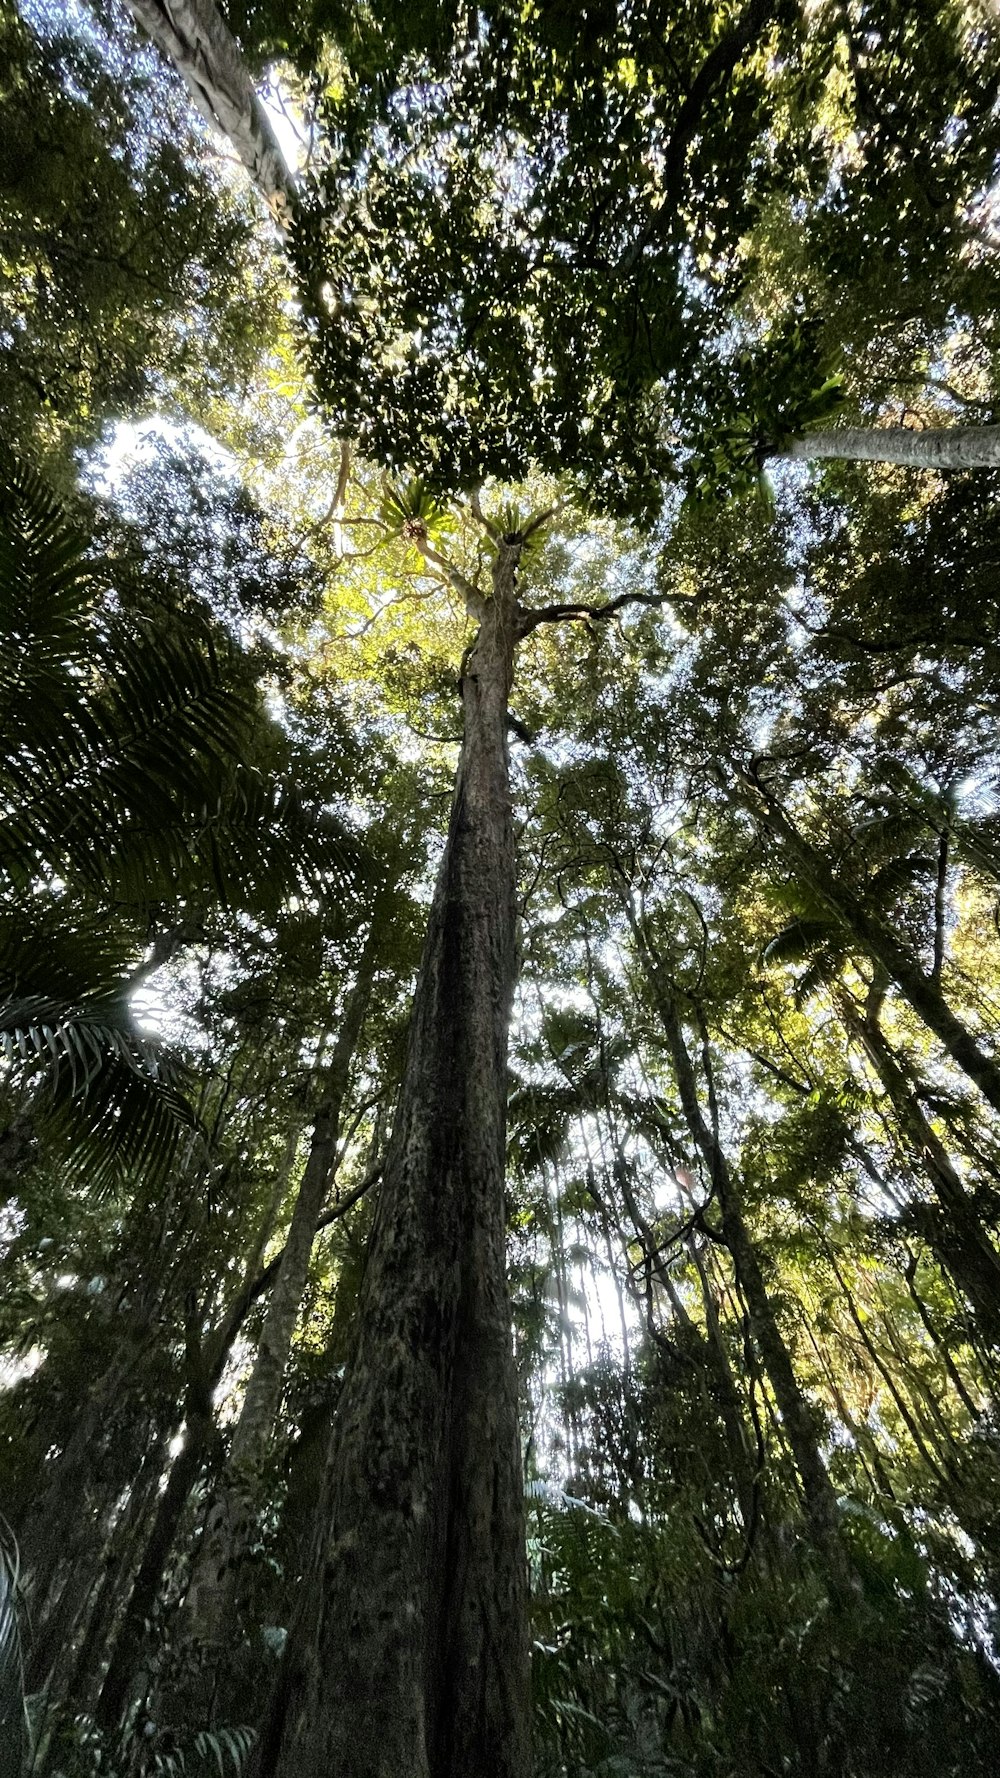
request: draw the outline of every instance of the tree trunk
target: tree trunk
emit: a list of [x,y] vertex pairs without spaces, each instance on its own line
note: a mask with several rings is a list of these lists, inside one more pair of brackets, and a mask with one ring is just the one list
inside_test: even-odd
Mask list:
[[639,956],[668,1043],[682,1107],[694,1141],[708,1169],[721,1215],[722,1237],[730,1253],[739,1286],[745,1298],[753,1336],[771,1387],[799,1476],[813,1542],[834,1591],[844,1599],[853,1592],[853,1579],[841,1534],[836,1496],[821,1454],[813,1410],[798,1381],[767,1290],[754,1243],[744,1219],[739,1191],[714,1130],[708,1126],[702,1113],[694,1070],[674,1002],[638,922],[629,908]]
[[358,1340],[342,1390],[325,1484],[321,1526],[276,1697],[254,1763],[264,1778],[527,1778],[530,1765],[525,1550],[515,1374],[505,1267],[504,1175],[507,1029],[515,972],[515,875],[507,748],[507,700],[520,615],[514,586],[522,540],[516,533],[497,544],[492,600],[478,602],[480,628],[462,680],[465,727],[447,843],[437,882],[412,1017],[406,1065],[372,1236],[360,1307]]
[[992,1346],[1000,1345],[1000,1258],[945,1147],[926,1116],[876,1018],[861,1018],[847,994],[839,993],[835,1001],[848,1033],[861,1044],[886,1092],[904,1140],[918,1160],[940,1204],[952,1238],[940,1241],[932,1227],[921,1222],[921,1230],[960,1289],[969,1297],[986,1338]]
[[[755,1469],[748,1449],[743,1409],[723,1341],[714,1302],[699,1254],[691,1253],[699,1274],[705,1307],[707,1335],[699,1339],[698,1348],[686,1347],[686,1354],[692,1357],[695,1349],[709,1411],[717,1411],[722,1423],[740,1515],[748,1535],[752,1533],[759,1512]],[[637,1239],[644,1251],[648,1275],[655,1275],[670,1302],[675,1318],[690,1336],[693,1325],[660,1252],[660,1246],[633,1193],[626,1158],[614,1136],[613,1172]],[[590,1189],[600,1207],[604,1208],[591,1178]]]
[[146,1626],[155,1605],[166,1564],[176,1537],[177,1529],[215,1431],[209,1394],[195,1406],[189,1406],[184,1442],[170,1470],[120,1626],[95,1711],[96,1722],[106,1730],[113,1730],[120,1722],[139,1666],[146,1636]]
[[961,1019],[953,1011],[937,983],[922,971],[911,952],[901,943],[883,919],[867,910],[848,887],[839,882],[818,850],[806,840],[769,790],[748,773],[744,780],[752,790],[754,810],[785,844],[802,876],[820,902],[850,934],[862,952],[879,964],[915,1013],[937,1037],[948,1054],[996,1110],[1000,1111],[1000,1064],[983,1051]]
[[27,1679],[33,1691],[41,1690],[49,1680],[51,1669],[89,1596],[99,1570],[107,1518],[124,1483],[130,1478],[129,1463],[148,1431],[148,1422],[135,1412],[135,1378],[145,1378],[151,1315],[146,1307],[122,1332],[118,1353],[84,1405],[63,1450],[51,1465],[49,1474],[18,1534],[30,1598],[32,1633],[25,1652]]
[[346,999],[336,1044],[324,1075],[324,1098],[314,1120],[310,1149],[272,1289],[256,1358],[246,1389],[222,1483],[207,1515],[186,1603],[187,1631],[193,1643],[217,1650],[230,1642],[239,1566],[246,1552],[252,1529],[255,1482],[271,1441],[280,1406],[288,1357],[307,1279],[318,1220],[336,1165],[341,1112],[347,1089],[349,1073],[368,1007],[383,934],[380,910],[376,908],[352,988]]
[[957,426],[952,428],[919,430],[905,427],[846,428],[809,433],[768,455],[779,460],[815,461],[822,460],[872,461],[926,469],[1000,467],[1000,426],[973,427]]
[[268,113],[260,100],[244,58],[213,0],[127,0],[131,13],[181,75],[206,122],[228,138],[282,230],[287,229],[295,199],[295,182],[289,171]]
[[84,1636],[73,1658],[72,1669],[65,1690],[66,1695],[80,1709],[89,1713],[95,1701],[101,1669],[121,1604],[131,1590],[138,1563],[142,1558],[142,1534],[150,1518],[155,1515],[159,1485],[168,1464],[167,1449],[178,1424],[174,1418],[159,1438],[151,1441],[123,1512],[105,1555],[103,1574],[95,1592]]

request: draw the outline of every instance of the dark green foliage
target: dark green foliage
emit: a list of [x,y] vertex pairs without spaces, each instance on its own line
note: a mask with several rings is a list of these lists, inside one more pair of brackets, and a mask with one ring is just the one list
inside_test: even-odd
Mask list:
[[202,412],[212,397],[232,388],[258,353],[261,325],[271,309],[274,281],[263,259],[251,272],[249,213],[190,162],[190,125],[158,70],[116,12],[111,42],[94,21],[47,18],[45,35],[36,35],[7,0],[0,12],[0,387],[7,445],[50,462],[62,485],[71,486],[70,449],[97,440],[108,419],[147,406],[170,377],[176,401]]
[[[62,499],[17,461],[0,487],[0,928],[4,1289],[0,1306],[0,1492],[30,1559],[32,1659],[51,1691],[34,1709],[45,1778],[237,1774],[303,1589],[328,1443],[352,1349],[427,894],[425,840],[445,825],[447,738],[456,736],[461,619],[403,545],[427,538],[481,574],[484,528],[447,493],[542,466],[585,506],[639,517],[635,530],[553,518],[519,566],[525,600],[573,614],[525,638],[510,703],[531,728],[510,745],[524,879],[524,986],[515,1006],[506,1197],[528,1480],[539,1778],[991,1778],[997,1756],[999,1138],[977,1092],[871,953],[875,922],[990,1053],[997,1025],[996,497],[989,477],[856,469],[769,474],[765,500],[743,500],[770,452],[840,412],[916,422],[991,416],[996,278],[985,243],[998,147],[995,22],[970,4],[762,0],[410,7],[233,0],[227,12],[255,64],[288,52],[320,123],[292,248],[316,406],[359,449],[335,520],[329,447],[293,378],[284,335],[227,431],[265,461],[232,466],[174,428],[112,487]],[[245,252],[241,203],[188,161],[201,141],[131,38],[39,38],[5,18],[0,103],[4,400],[13,435],[69,489],[68,445],[97,437],[109,413],[209,408],[250,362],[275,279]],[[349,1082],[341,1140],[270,1451],[245,1480],[251,1535],[231,1636],[218,1661],[191,1641],[184,1600],[298,1186],[317,1093],[375,900],[390,897],[392,931]],[[496,526],[517,531],[552,489],[485,490]],[[11,1686],[8,1570],[0,1560],[0,1718]],[[136,1010],[149,977],[178,1047],[151,1039]],[[817,1533],[816,1476],[829,1492],[831,1535]],[[123,1681],[95,1722],[109,1661]]]
[[4,1523],[0,1525],[0,1778],[21,1778],[23,1753],[25,1749],[25,1716],[21,1645],[20,1610],[16,1548]]
[[[330,156],[302,198],[293,245],[308,326],[309,364],[333,429],[397,472],[417,464],[444,489],[524,476],[530,466],[570,474],[590,503],[651,517],[692,448],[687,474],[696,493],[715,496],[754,484],[764,456],[831,414],[846,396],[867,408],[873,394],[863,373],[849,390],[842,374],[859,337],[884,334],[888,253],[899,296],[890,378],[920,382],[933,339],[960,303],[988,325],[990,275],[976,255],[959,271],[964,211],[987,186],[1000,157],[996,120],[974,109],[996,82],[991,26],[963,25],[953,5],[889,6],[870,27],[864,8],[821,6],[817,22],[781,0],[676,10],[658,5],[589,7],[585,32],[565,7],[512,8],[500,2],[471,15],[408,16],[405,29],[377,7],[350,22],[326,10],[296,14],[289,35],[331,32],[348,60],[336,94],[321,100]],[[948,269],[947,295],[933,289],[932,266]],[[262,15],[245,15],[250,33],[269,30]]]
[[[656,1395],[655,1369],[632,1403],[631,1418],[648,1473],[689,1491],[669,1504],[656,1490],[641,1512],[621,1497],[596,1511],[570,1499],[533,1505],[530,1542],[535,1594],[535,1681],[541,1745],[540,1773],[631,1778],[763,1778],[785,1771],[832,1778],[990,1773],[1000,1692],[994,1669],[973,1646],[955,1642],[947,1592],[936,1592],[928,1554],[898,1515],[847,1502],[846,1527],[862,1587],[851,1611],[832,1609],[804,1553],[760,1530],[741,1560],[729,1566],[715,1559],[699,1494],[703,1476],[720,1461],[695,1413],[682,1440],[665,1448],[661,1443],[695,1376],[676,1371],[661,1409],[650,1415],[648,1389]],[[579,1379],[586,1398],[596,1404],[597,1375]]]
[[269,735],[250,683],[241,684],[237,650],[203,610],[192,608],[183,629],[134,618],[102,586],[84,537],[35,475],[9,462],[0,487],[0,599],[4,618],[0,657],[3,704],[3,758],[0,767],[0,868],[7,881],[7,907],[0,931],[0,964],[6,996],[0,1016],[1,1048],[25,1084],[46,1079],[49,1111],[76,1119],[80,1144],[75,1164],[103,1173],[104,1164],[167,1166],[182,1124],[193,1121],[178,1091],[179,1074],[138,1027],[128,998],[147,934],[174,948],[199,908],[216,901],[275,910],[291,888],[315,889],[343,877],[342,825],[330,814],[318,821],[294,788],[253,765]]

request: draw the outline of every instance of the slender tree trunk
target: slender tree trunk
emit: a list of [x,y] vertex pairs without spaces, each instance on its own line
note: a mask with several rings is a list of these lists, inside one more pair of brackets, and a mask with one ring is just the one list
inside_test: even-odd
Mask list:
[[768,455],[779,460],[815,461],[824,460],[873,461],[926,469],[1000,467],[1000,426],[973,427],[957,426],[952,428],[919,430],[905,427],[844,428],[809,433]]
[[233,1437],[225,1476],[208,1514],[188,1594],[186,1627],[193,1643],[217,1650],[230,1642],[239,1566],[248,1546],[252,1528],[255,1481],[270,1444],[279,1411],[288,1357],[305,1287],[320,1213],[335,1170],[342,1106],[347,1090],[349,1073],[367,1011],[382,938],[380,911],[376,909],[353,985],[345,1003],[336,1044],[325,1072],[324,1099],[315,1117],[309,1153],[271,1293],[259,1347]]
[[731,1254],[737,1280],[745,1299],[754,1337],[769,1380],[799,1476],[814,1543],[834,1590],[843,1598],[854,1590],[849,1562],[841,1536],[836,1496],[820,1451],[814,1412],[798,1381],[768,1293],[755,1246],[744,1219],[739,1191],[717,1137],[702,1113],[695,1074],[674,1002],[630,905],[628,909],[641,962],[670,1051],[682,1107],[693,1138],[709,1171],[720,1210],[723,1239]]
[[826,1244],[826,1256],[839,1285],[859,1339],[874,1368],[882,1378],[919,1455],[946,1495],[949,1487],[949,1479],[945,1471],[937,1462],[923,1436],[915,1405],[907,1400],[884,1355],[880,1353],[869,1331],[868,1316],[861,1311],[850,1288],[837,1263],[833,1248]]
[[942,1208],[953,1238],[941,1242],[930,1229],[925,1231],[940,1260],[968,1296],[991,1344],[1000,1344],[1000,1258],[945,1147],[926,1116],[876,1018],[861,1018],[849,996],[841,992],[837,997],[838,1010],[848,1032],[862,1045],[891,1103],[905,1143],[915,1154]]
[[189,1404],[184,1442],[170,1470],[120,1626],[95,1711],[96,1722],[105,1729],[114,1729],[121,1720],[131,1687],[137,1675],[146,1638],[146,1624],[153,1611],[169,1555],[175,1541],[180,1520],[215,1431],[208,1391],[196,1405]]
[[974,1401],[968,1390],[944,1337],[934,1323],[929,1308],[917,1286],[918,1255],[911,1253],[903,1272],[911,1298],[930,1341],[940,1358],[955,1391],[974,1424],[982,1420],[983,1408]]
[[29,1688],[38,1692],[48,1683],[53,1667],[88,1600],[99,1572],[105,1529],[114,1502],[131,1473],[128,1465],[147,1433],[147,1422],[135,1415],[135,1380],[148,1354],[149,1316],[145,1313],[129,1326],[116,1357],[96,1384],[27,1519],[20,1528],[19,1540],[30,1590],[32,1633],[24,1653]]
[[[236,1337],[254,1300],[276,1281],[282,1258],[282,1254],[255,1277],[247,1277],[223,1318],[206,1341],[200,1367],[205,1376],[188,1389],[185,1409],[186,1427],[183,1446],[172,1467],[133,1583],[95,1712],[98,1722],[112,1728],[119,1718],[143,1647],[146,1625],[156,1601],[165,1568],[188,1498],[216,1432],[210,1395],[218,1383]],[[372,1169],[365,1181],[318,1221],[331,1223],[353,1206],[374,1181],[381,1169]],[[247,1268],[252,1274],[260,1259],[259,1240]]]
[[167,1448],[178,1424],[175,1418],[157,1440],[151,1442],[105,1557],[104,1572],[94,1597],[84,1637],[74,1658],[67,1693],[79,1709],[89,1710],[94,1704],[101,1667],[120,1605],[130,1590],[142,1551],[142,1533],[149,1519],[155,1515],[158,1487],[167,1463]]
[[326,1478],[321,1529],[270,1720],[262,1734],[254,1770],[276,1778],[523,1778],[529,1773],[525,1549],[515,1373],[505,1269],[504,1166],[508,1018],[515,974],[515,877],[506,729],[518,611],[514,581],[522,541],[514,534],[497,545],[492,600],[481,602],[480,629],[462,678],[465,729],[446,847],[437,882],[411,1023],[407,1060],[373,1231],[359,1314],[359,1339],[343,1386]]
[[287,227],[295,199],[295,186],[268,114],[255,89],[251,74],[237,45],[213,0],[126,0],[134,17],[182,76],[198,108],[211,126],[227,136],[282,229]]
[[687,1246],[699,1276],[706,1319],[707,1379],[718,1397],[718,1410],[723,1424],[745,1536],[752,1538],[760,1515],[760,1475],[763,1453],[758,1451],[755,1461],[749,1448],[745,1414],[724,1341],[716,1297],[696,1243],[693,1238]]
[[[758,1515],[756,1480],[747,1443],[744,1413],[722,1338],[716,1307],[699,1254],[692,1253],[702,1287],[706,1316],[707,1337],[700,1341],[698,1360],[706,1393],[715,1396],[709,1407],[717,1410],[723,1426],[740,1513],[749,1535]],[[636,1236],[644,1250],[650,1275],[655,1275],[666,1294],[678,1322],[690,1332],[692,1323],[660,1253],[654,1232],[642,1214],[632,1189],[627,1161],[618,1141],[613,1137],[613,1172]],[[590,1189],[596,1198],[596,1191],[592,1183]]]
[[949,1055],[981,1091],[989,1103],[1000,1112],[1000,1064],[982,1050],[964,1023],[953,1011],[936,981],[922,971],[910,950],[900,943],[886,922],[866,909],[850,889],[838,881],[820,852],[805,839],[773,795],[757,780],[747,775],[745,782],[752,792],[754,810],[784,843],[814,895],[852,936],[861,950],[882,968],[917,1015],[938,1038]]

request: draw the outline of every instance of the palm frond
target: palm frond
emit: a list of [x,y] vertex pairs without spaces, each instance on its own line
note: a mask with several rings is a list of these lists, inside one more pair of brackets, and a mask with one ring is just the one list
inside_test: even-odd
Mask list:
[[796,983],[794,997],[797,1006],[803,1007],[813,995],[826,986],[839,974],[844,962],[843,951],[830,947],[823,947],[814,956]]
[[5,1526],[0,1526],[0,1778],[21,1778],[26,1743],[23,1670],[18,1603],[18,1566],[16,1546]]
[[120,889],[120,875],[130,867],[130,848],[142,837],[141,869],[171,876],[185,845],[224,803],[250,742],[254,714],[251,699],[235,691],[216,651],[195,637],[154,639],[140,646],[133,637],[117,637],[103,649],[102,682],[91,697],[68,696],[56,721],[31,742],[5,751],[0,773],[5,815],[0,824],[0,865],[15,883],[24,883],[41,867],[72,875],[90,887]]
[[771,939],[762,951],[762,961],[766,964],[798,963],[809,960],[819,946],[828,944],[834,929],[830,921],[821,919],[799,918],[790,923]]
[[185,1094],[189,1072],[174,1051],[139,1030],[128,999],[129,984],[119,935],[98,929],[74,931],[61,920],[58,904],[33,921],[23,909],[0,923],[0,1065],[14,1087],[30,1093],[50,1120],[71,1134],[71,1171],[86,1174],[96,1188],[105,1186],[122,1171],[158,1179],[167,1170],[182,1136],[197,1126]]
[[5,453],[0,453],[0,696],[5,724],[27,727],[48,709],[57,710],[65,697],[71,666],[80,660],[85,647],[86,617],[95,595],[85,559],[86,539],[37,475]]
[[932,877],[936,869],[936,861],[926,854],[913,853],[890,859],[869,878],[865,891],[866,899],[878,909],[882,909],[893,902],[902,892],[912,887],[918,879]]
[[907,806],[861,820],[852,830],[852,853],[867,863],[875,865],[880,860],[897,858],[922,837],[927,838],[928,822],[919,812]]

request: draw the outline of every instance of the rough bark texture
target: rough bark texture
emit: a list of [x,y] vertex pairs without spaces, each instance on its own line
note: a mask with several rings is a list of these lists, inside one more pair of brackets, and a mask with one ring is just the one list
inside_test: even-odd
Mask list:
[[783,460],[841,460],[885,462],[926,469],[1000,467],[1000,426],[918,430],[901,427],[847,428],[807,434],[772,454]]
[[286,1778],[526,1778],[529,1770],[526,1588],[522,1487],[505,1252],[504,1183],[507,1029],[515,969],[515,875],[506,736],[507,706],[518,617],[514,580],[521,545],[516,536],[498,544],[492,600],[485,602],[463,681],[465,729],[445,854],[438,877],[413,1011],[406,1066],[373,1231],[360,1308],[358,1341],[343,1388],[325,1484],[324,1518],[273,1712],[262,1736],[254,1770]]
[[295,187],[270,120],[258,96],[242,53],[212,0],[126,0],[134,17],[182,76],[199,109],[210,125],[228,137],[280,226],[287,229],[295,199]]
[[237,1572],[252,1533],[254,1480],[270,1444],[280,1405],[289,1351],[305,1288],[320,1213],[335,1169],[341,1114],[349,1073],[369,1003],[381,935],[375,915],[352,989],[347,997],[334,1050],[325,1073],[325,1095],[315,1117],[308,1156],[274,1282],[257,1353],[234,1434],[223,1483],[209,1511],[187,1599],[188,1632],[193,1642],[208,1648],[220,1648],[229,1642],[236,1599]]

